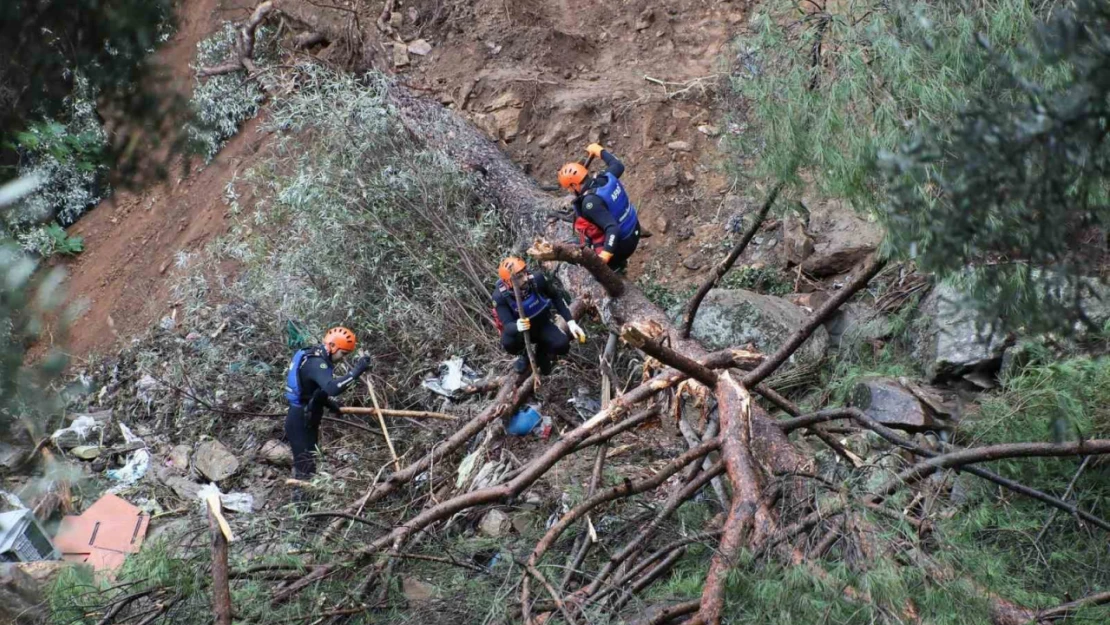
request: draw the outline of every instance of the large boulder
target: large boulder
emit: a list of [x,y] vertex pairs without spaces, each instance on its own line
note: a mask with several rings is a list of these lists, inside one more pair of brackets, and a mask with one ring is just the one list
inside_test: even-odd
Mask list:
[[790,220],[784,220],[784,254],[788,265],[800,264],[805,272],[817,277],[825,277],[845,273],[861,262],[878,247],[884,235],[883,229],[878,225],[859,215],[847,202],[836,200],[819,200],[803,197],[803,204],[808,212],[808,219],[804,226],[789,228]]
[[965,300],[965,296],[950,284],[939,283],[921,303],[920,310],[922,320],[915,342],[915,354],[923,365],[926,375],[934,381],[946,380],[974,372],[996,372],[1001,364],[1002,358],[1008,344],[1005,337],[988,325],[980,325],[976,311]]
[[[810,313],[782,298],[760,294],[740,289],[711,291],[702,302],[692,328],[692,335],[711,351],[750,344],[764,353],[771,353],[782,345],[786,339],[807,321]],[[828,332],[823,328],[818,328],[811,337],[791,358],[786,366],[806,366],[819,363],[824,357],[828,344]]]
[[894,329],[894,325],[890,318],[873,308],[865,304],[855,303],[849,303],[842,306],[824,325],[829,334],[830,344],[833,348],[848,349],[872,341],[881,340],[890,337]]
[[850,403],[861,410],[872,419],[889,427],[909,431],[918,431],[942,429],[946,426],[936,419],[937,415],[930,405],[924,402],[907,386],[892,378],[873,378],[862,381],[854,388]]

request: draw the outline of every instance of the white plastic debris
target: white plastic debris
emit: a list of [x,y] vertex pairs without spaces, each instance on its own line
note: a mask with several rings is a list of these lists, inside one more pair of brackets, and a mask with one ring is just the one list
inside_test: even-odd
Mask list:
[[88,440],[90,436],[100,431],[101,426],[95,419],[90,416],[84,415],[75,419],[69,427],[56,430],[51,436],[52,441],[58,443],[60,439],[82,442]]
[[153,401],[152,391],[159,386],[159,382],[148,374],[144,374],[136,384],[136,397],[144,403],[149,409]]
[[438,376],[426,378],[421,385],[432,392],[450,398],[455,398],[460,390],[480,379],[480,374],[466,365],[463,358],[460,357],[441,362],[438,369]]
[[[124,466],[118,469],[110,470],[106,472],[107,477],[120,483],[106,491],[111,494],[117,494],[132,486],[145,475],[150,465],[150,454],[145,448],[136,450],[130,453]],[[127,425],[120,423],[119,427],[127,445],[135,443],[144,444],[142,440],[132,432]]]
[[239,492],[229,493],[222,493],[216,484],[210,483],[202,486],[198,492],[197,497],[201,504],[202,509],[204,509],[206,500],[210,494],[214,494],[218,495],[222,507],[227,510],[243,513],[252,513],[254,510],[254,498],[252,494]]

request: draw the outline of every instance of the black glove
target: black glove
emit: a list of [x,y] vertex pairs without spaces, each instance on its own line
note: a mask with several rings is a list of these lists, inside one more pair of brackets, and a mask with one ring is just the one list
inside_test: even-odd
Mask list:
[[370,360],[369,356],[361,356],[354,364],[354,372],[355,377],[360,376],[368,370],[370,364]]
[[338,401],[334,399],[328,398],[326,401],[326,405],[332,414],[340,414],[341,409],[341,405]]

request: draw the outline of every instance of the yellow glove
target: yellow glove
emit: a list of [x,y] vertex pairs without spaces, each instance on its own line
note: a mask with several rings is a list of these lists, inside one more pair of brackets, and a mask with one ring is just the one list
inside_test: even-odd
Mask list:
[[531,326],[529,318],[519,318],[516,323],[516,326],[519,332],[525,332],[529,330]]
[[574,320],[571,320],[566,323],[571,334],[580,344],[584,344],[587,339],[587,335],[582,329]]
[[613,254],[610,252],[602,250],[598,255],[607,265],[613,257]]
[[601,144],[597,143],[593,143],[587,146],[586,151],[589,156],[595,158],[601,158],[601,155],[604,148]]

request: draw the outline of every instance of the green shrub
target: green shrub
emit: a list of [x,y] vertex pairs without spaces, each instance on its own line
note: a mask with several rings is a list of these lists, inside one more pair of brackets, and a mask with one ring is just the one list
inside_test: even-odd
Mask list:
[[47,258],[56,254],[72,256],[84,251],[84,242],[82,237],[70,237],[63,228],[55,222],[43,227],[35,227],[16,236],[20,246],[27,251],[43,258]]
[[[256,116],[266,96],[256,77],[249,77],[245,69],[229,73],[197,79],[191,103],[195,118],[185,127],[190,140],[207,161],[211,161],[229,138],[235,135],[243,122]],[[222,65],[234,57],[238,30],[232,22],[225,22],[221,30],[197,44],[196,68]],[[262,69],[277,59],[278,49],[270,28],[264,25],[256,30],[255,62]]]

